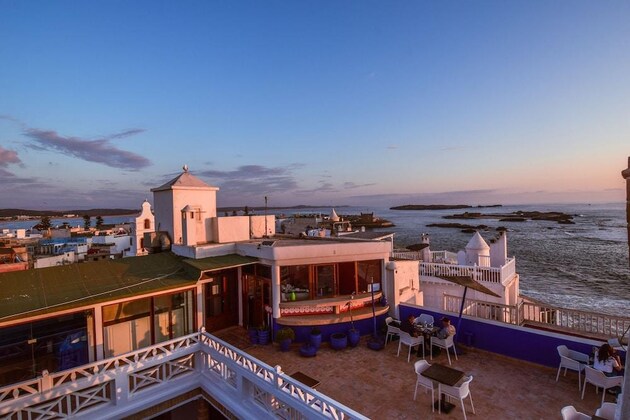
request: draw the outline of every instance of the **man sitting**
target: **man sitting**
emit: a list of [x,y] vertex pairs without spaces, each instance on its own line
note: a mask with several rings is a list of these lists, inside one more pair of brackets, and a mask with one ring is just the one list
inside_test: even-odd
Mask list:
[[437,332],[436,336],[441,339],[445,339],[450,336],[456,335],[456,331],[455,326],[451,325],[450,319],[448,317],[444,317],[441,319],[442,323],[442,328]]
[[[415,326],[414,322],[415,318],[413,315],[409,315],[407,319],[402,321],[401,323],[400,330],[407,333],[412,337],[418,337],[418,333],[415,327]],[[418,345],[417,354],[418,357],[422,357],[422,353],[420,347]]]

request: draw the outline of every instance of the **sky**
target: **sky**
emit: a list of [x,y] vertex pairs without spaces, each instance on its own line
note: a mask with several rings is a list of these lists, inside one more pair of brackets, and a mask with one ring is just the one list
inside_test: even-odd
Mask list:
[[193,174],[219,189],[218,206],[262,206],[267,195],[270,206],[297,205],[497,204],[623,202],[625,185],[620,175],[630,153],[630,2],[626,1],[296,1],[109,1],[105,2],[0,0],[0,208],[67,209],[106,207],[138,208],[145,198],[152,200],[150,190],[178,175],[186,163]]

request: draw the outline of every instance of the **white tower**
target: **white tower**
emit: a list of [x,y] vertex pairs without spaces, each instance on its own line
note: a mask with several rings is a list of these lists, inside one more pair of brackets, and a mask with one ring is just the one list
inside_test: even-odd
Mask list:
[[[184,235],[182,229],[182,210],[189,205],[188,221],[195,223],[196,238],[187,238],[187,241],[193,244],[211,242],[212,236],[210,218],[216,217],[216,193],[220,188],[211,186],[189,173],[187,165],[184,165],[184,171],[174,179],[159,187],[152,189],[154,196],[156,231],[166,231],[172,239],[173,244],[184,244]],[[192,222],[190,218],[190,213],[193,213]]]
[[139,256],[148,254],[147,249],[151,244],[144,244],[144,234],[156,231],[155,230],[155,218],[151,210],[151,205],[146,199],[142,204],[141,212],[132,220],[131,243],[130,249],[127,256]]
[[466,257],[466,261],[467,265],[476,265],[484,267],[490,266],[490,248],[488,245],[478,232],[476,232],[468,243],[465,248]]

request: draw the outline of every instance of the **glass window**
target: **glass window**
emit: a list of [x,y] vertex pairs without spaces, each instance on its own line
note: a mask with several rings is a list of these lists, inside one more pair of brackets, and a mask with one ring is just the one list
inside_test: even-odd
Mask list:
[[318,297],[327,297],[334,296],[336,292],[335,289],[335,274],[334,265],[323,265],[316,267],[316,289]]
[[103,308],[103,323],[108,323],[136,317],[149,316],[150,314],[150,298],[146,298],[105,306]]
[[[381,283],[381,260],[372,260],[368,261],[359,261],[357,265],[358,289],[359,293],[365,293],[369,291],[368,285],[372,280],[376,283]],[[377,290],[375,287],[375,291]]]
[[184,292],[160,296],[154,298],[154,323],[155,339],[156,343],[189,334],[193,332],[193,310],[192,312],[193,299],[192,290]]
[[299,265],[297,266],[285,266],[280,268],[282,299],[284,301],[305,300],[310,298],[310,286],[309,265]]

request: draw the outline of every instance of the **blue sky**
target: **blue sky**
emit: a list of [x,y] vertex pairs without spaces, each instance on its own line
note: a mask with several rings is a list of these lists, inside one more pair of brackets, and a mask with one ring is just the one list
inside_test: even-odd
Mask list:
[[595,202],[624,200],[624,184],[620,175],[630,153],[630,3],[573,1],[377,2],[360,1],[144,2],[0,1],[0,207],[61,208],[138,207],[151,188],[175,176],[186,163],[192,172],[219,188],[219,205],[262,205],[267,194],[271,205],[326,204],[389,205],[407,203],[468,203]]

